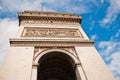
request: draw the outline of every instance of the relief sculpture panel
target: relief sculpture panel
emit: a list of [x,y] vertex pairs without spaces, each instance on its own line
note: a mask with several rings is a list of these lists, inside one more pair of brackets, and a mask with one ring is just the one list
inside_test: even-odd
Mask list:
[[74,38],[79,37],[77,38],[82,38],[82,36],[78,29],[63,29],[49,28],[25,28],[23,32],[22,37],[52,37],[56,38],[56,37],[60,38],[61,37],[70,38]]

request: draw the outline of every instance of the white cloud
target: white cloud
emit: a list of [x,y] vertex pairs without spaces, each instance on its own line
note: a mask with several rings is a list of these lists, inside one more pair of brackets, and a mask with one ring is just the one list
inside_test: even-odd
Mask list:
[[0,4],[0,10],[2,10],[2,6]]
[[120,29],[117,30],[119,31],[116,31],[115,35],[111,37],[111,40],[118,41],[119,40],[120,42]]
[[100,42],[99,45],[100,50],[99,51],[103,57],[106,63],[109,68],[113,73],[117,80],[119,80],[120,78],[120,43],[118,40],[117,42],[113,41],[102,41],[104,42]]
[[120,51],[116,51],[116,52],[112,54],[109,58],[113,59],[112,60],[109,65],[110,69],[114,71],[114,70],[118,70],[117,71],[120,75]]
[[8,11],[12,12],[17,11],[32,10],[41,10],[41,3],[40,5],[41,1],[42,0],[36,0],[32,1],[28,0],[3,0],[2,3],[3,7],[3,11],[6,11],[4,12]]
[[98,46],[101,50],[101,54],[105,55],[103,56],[109,55],[112,51],[113,53],[113,49],[116,48],[117,44],[118,46],[118,42],[110,41],[104,41],[100,42]]
[[100,21],[100,24],[101,26],[107,28],[105,27],[110,27],[106,25],[108,25],[112,24],[116,19],[118,15],[119,13],[120,15],[120,0],[109,0],[110,4],[110,5],[107,10],[106,16],[101,20],[103,21]]
[[104,0],[100,0],[101,4],[105,3],[104,2]]
[[91,21],[90,30],[92,30],[94,25],[95,25],[95,21],[93,20]]
[[37,10],[41,11],[39,10],[48,11],[46,10],[50,11],[50,10],[54,11],[67,12],[78,13],[82,14],[84,13],[88,13],[92,11],[92,7],[94,7],[100,5],[102,1],[92,0],[88,1],[80,0],[82,1],[77,0],[79,1],[66,0],[60,1],[62,0],[4,0],[1,2],[2,6],[1,11],[4,12],[15,12],[27,10]]
[[115,37],[120,37],[120,28],[117,33],[116,32]]
[[112,71],[117,80],[120,80],[120,41],[115,38],[120,38],[118,37],[116,37],[116,35],[119,36],[118,35],[120,32],[120,30],[117,31],[119,32],[115,32],[117,33],[113,36],[112,37],[110,41],[103,41],[99,43],[98,48],[99,46],[99,51],[100,53],[103,57],[110,70]]
[[108,66],[115,75],[116,79],[119,80],[120,80],[120,51],[116,51],[115,53],[111,53],[113,54],[109,57],[111,60],[111,61],[108,65]]
[[95,33],[95,35],[91,35],[91,39],[94,40],[98,37],[97,36]]
[[10,37],[14,37],[17,32],[18,28],[18,21],[14,19],[6,18],[4,19],[0,19],[0,63],[1,63],[4,56],[9,46],[9,39]]

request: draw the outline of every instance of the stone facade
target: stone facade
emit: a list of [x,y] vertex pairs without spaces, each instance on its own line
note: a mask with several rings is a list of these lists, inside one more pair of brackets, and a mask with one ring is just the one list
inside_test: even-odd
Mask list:
[[[0,80],[44,80],[42,79],[49,80],[99,80],[114,80],[113,76],[98,53],[94,46],[94,42],[87,37],[80,24],[82,19],[81,16],[77,16],[73,14],[67,13],[44,12],[32,11],[24,11],[26,12],[22,12],[18,13],[19,21],[20,28],[15,38],[10,39],[10,47],[7,54],[3,64],[2,63],[0,74]],[[60,59],[56,59],[64,66],[59,66],[61,70],[62,69],[65,68],[63,72],[59,71],[58,67],[52,65],[54,61],[56,61],[55,65],[59,65],[56,60],[52,59],[56,56]],[[59,76],[53,75],[55,76],[51,75],[52,71],[51,72],[50,68],[55,69],[53,67],[54,67],[58,69],[53,72],[59,74]],[[44,73],[44,70],[41,70],[40,66],[41,67],[45,68],[47,65],[49,71]],[[72,74],[72,69],[70,73],[67,73],[67,69],[66,68],[70,69],[74,68],[74,70],[75,74]],[[43,73],[45,74],[45,79],[40,77]],[[44,60],[48,61],[49,65],[45,63]],[[71,68],[68,67],[70,62],[71,64]],[[61,76],[64,76],[64,78],[57,78]],[[46,66],[42,66],[40,65],[45,64]],[[50,58],[51,62],[48,60],[46,60]],[[47,55],[46,56],[46,57],[43,56]],[[54,66],[52,67],[50,67],[50,66]]]

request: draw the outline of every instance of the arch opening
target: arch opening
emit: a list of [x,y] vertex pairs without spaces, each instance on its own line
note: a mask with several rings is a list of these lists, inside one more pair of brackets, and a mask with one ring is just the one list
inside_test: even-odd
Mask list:
[[73,59],[69,56],[68,55],[61,52],[53,51],[55,52],[50,52],[44,55],[39,59],[38,63],[39,63],[37,74],[37,80],[76,80],[75,67],[75,63]]

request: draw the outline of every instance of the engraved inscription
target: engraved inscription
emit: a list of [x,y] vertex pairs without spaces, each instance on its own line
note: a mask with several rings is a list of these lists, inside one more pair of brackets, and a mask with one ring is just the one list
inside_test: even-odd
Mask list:
[[55,28],[53,29],[49,28],[51,29],[45,28],[25,28],[23,33],[25,33],[21,36],[30,37],[64,37],[68,38],[73,37],[73,38],[76,37],[82,38],[82,36],[77,29],[55,29]]

